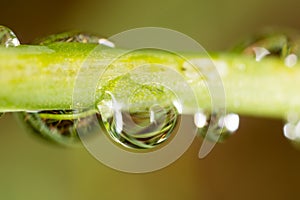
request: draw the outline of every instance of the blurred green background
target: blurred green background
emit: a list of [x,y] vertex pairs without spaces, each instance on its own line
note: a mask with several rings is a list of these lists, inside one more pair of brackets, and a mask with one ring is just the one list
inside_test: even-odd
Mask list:
[[[127,174],[113,170],[103,165],[96,160],[84,149],[68,149],[49,144],[31,136],[18,124],[13,115],[7,113],[0,121],[1,138],[0,143],[0,199],[27,199],[31,200],[40,199],[46,200],[54,199],[58,200],[63,199],[132,199],[237,199],[295,199],[299,198],[298,186],[300,178],[300,151],[295,150],[284,137],[282,133],[283,122],[279,120],[246,117],[242,117],[239,131],[225,143],[217,145],[211,154],[203,160],[198,160],[197,155],[201,142],[197,139],[189,150],[177,161],[168,167],[156,172],[145,174]],[[148,1],[128,0],[124,1],[108,0],[65,1],[53,0],[42,1],[38,0],[17,1],[13,0],[7,1],[1,0],[0,24],[5,25],[13,29],[23,43],[27,43],[38,37],[73,29],[97,33],[108,36],[136,27],[151,26],[158,26],[174,29],[190,36],[195,39],[210,51],[224,51],[240,39],[265,27],[272,26],[286,27],[300,29],[300,14],[299,10],[300,2],[296,0],[276,1],[267,0],[261,1],[213,0],[209,1],[199,0],[167,0],[163,1],[155,0]]]

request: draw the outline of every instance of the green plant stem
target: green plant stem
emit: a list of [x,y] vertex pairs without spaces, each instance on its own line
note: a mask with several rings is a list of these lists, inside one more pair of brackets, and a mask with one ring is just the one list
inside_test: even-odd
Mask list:
[[[75,82],[80,69],[95,46],[91,44],[76,44],[59,43],[48,46],[40,46],[22,45],[18,47],[6,48],[0,48],[0,112],[8,112],[32,110],[59,110],[72,109],[73,104],[72,100]],[[246,115],[283,118],[290,112],[300,112],[300,95],[298,87],[300,86],[300,63],[290,68],[286,67],[281,59],[277,58],[266,58],[257,63],[254,58],[236,54],[224,53],[216,53],[211,55],[213,61],[222,72],[220,73],[225,91],[227,111]],[[160,63],[175,69],[180,73],[184,75],[187,82],[190,76],[185,76],[188,72],[183,69],[183,61],[173,54],[152,50],[140,52],[123,58],[110,70],[105,74],[103,80],[109,80],[117,77],[122,76],[123,70],[132,68],[132,64],[155,63]],[[95,66],[101,68],[105,67],[108,60],[119,54],[123,50],[111,49],[108,48],[101,51],[94,50],[92,58],[88,60],[90,66]],[[205,59],[204,54],[184,54],[187,59]],[[204,108],[209,107],[210,99],[202,97],[199,101]],[[191,87],[201,87],[196,83],[191,82]],[[193,112],[191,107],[188,112]],[[201,93],[196,95],[201,97]]]

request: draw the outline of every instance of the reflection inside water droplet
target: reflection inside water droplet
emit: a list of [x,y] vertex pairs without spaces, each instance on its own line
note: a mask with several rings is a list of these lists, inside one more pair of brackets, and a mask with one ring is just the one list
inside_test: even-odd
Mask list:
[[64,110],[66,111],[58,110],[54,110],[50,111],[28,112],[20,113],[19,115],[21,119],[32,132],[46,139],[63,145],[70,146],[80,145],[80,139],[76,131],[76,127],[86,127],[87,136],[92,130],[95,127],[91,124],[95,122],[92,117],[93,112],[89,111],[85,112],[81,112],[70,110]]
[[239,117],[237,114],[231,113],[227,114],[224,116],[218,117],[216,114],[210,115],[203,111],[199,112],[194,115],[194,121],[195,125],[199,128],[199,134],[203,137],[207,136],[208,127],[212,125],[212,130],[208,136],[208,139],[214,142],[222,142],[229,138],[230,136],[238,130],[239,126]]
[[[115,95],[111,92],[107,91],[102,101],[97,104],[98,109],[105,128],[108,135],[113,141],[129,149],[151,149],[158,146],[170,138],[178,121],[179,113],[177,109],[179,103],[175,100],[167,106],[161,105],[157,102],[153,104],[150,103],[153,93],[160,93],[159,96],[163,96],[163,93],[168,94],[166,97],[172,99],[170,91],[166,91],[166,88],[144,85],[137,89],[132,95],[127,103],[119,102]],[[144,99],[150,99],[148,103],[144,101],[136,101],[141,93]]]

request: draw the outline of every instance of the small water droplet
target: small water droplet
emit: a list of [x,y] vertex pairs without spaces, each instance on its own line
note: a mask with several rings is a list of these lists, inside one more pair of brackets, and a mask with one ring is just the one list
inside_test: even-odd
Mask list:
[[105,46],[113,48],[115,47],[115,44],[107,39],[102,37],[87,33],[80,32],[76,31],[72,32],[66,32],[58,34],[51,35],[41,39],[35,41],[34,43],[42,45],[48,45],[57,42],[65,42],[69,43],[73,42],[80,43],[99,44]]
[[[110,138],[115,142],[129,149],[151,149],[158,146],[170,138],[179,118],[178,103],[175,101],[167,106],[163,106],[156,103],[152,105],[150,102],[136,102],[135,98],[143,93],[143,99],[151,99],[153,94],[159,92],[161,97],[166,89],[159,87],[145,85],[142,86],[134,92],[130,98],[133,100],[126,103],[119,102],[116,97],[112,92],[107,91],[102,101],[99,102],[97,106],[105,128]],[[166,97],[172,99],[170,95],[170,91],[165,91]]]
[[98,41],[99,44],[113,48],[115,47],[115,44],[107,39],[104,38],[100,38]]
[[209,125],[213,125],[213,129],[212,134],[210,134],[208,139],[214,142],[222,142],[226,140],[227,139],[238,130],[239,126],[239,117],[237,114],[231,113],[224,115],[226,116],[219,117],[218,118],[216,114],[211,115],[206,112],[202,111],[198,112],[194,115],[194,121],[195,125],[199,128],[199,134],[203,137],[205,137],[207,133]]
[[233,133],[238,130],[239,126],[239,115],[233,113],[229,113],[231,114],[228,114],[224,117],[220,119],[219,123],[219,127],[220,126],[224,125],[224,130],[225,128],[228,132]]
[[300,149],[300,120],[299,115],[295,114],[296,113],[293,113],[289,114],[286,122],[283,128],[283,133],[286,138],[297,148]]
[[203,128],[208,125],[207,118],[208,116],[203,112],[197,112],[194,116],[194,121],[195,125],[199,128]]
[[255,60],[258,62],[267,55],[271,54],[270,53],[268,50],[262,47],[253,47],[253,51],[255,52]]
[[0,45],[3,46],[8,47],[12,47],[19,46],[20,44],[19,40],[18,39],[14,33],[13,31],[8,28],[4,26],[1,26],[0,24]]
[[292,67],[296,65],[297,64],[298,56],[294,54],[290,54],[287,56],[286,57],[284,61],[286,66],[288,67]]
[[46,139],[63,145],[70,146],[76,146],[80,144],[80,139],[76,131],[76,127],[86,127],[87,134],[92,131],[93,127],[90,123],[93,123],[93,119],[90,112],[81,112],[70,110],[63,111],[61,110],[53,110],[51,111],[44,111],[28,112],[24,112],[19,114],[22,122],[24,122],[27,127],[34,133]]

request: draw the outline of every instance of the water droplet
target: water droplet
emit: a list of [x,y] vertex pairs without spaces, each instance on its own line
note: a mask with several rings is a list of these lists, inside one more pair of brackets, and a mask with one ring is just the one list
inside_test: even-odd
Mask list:
[[71,110],[61,111],[63,110],[53,110],[49,111],[25,112],[19,114],[21,119],[30,130],[34,133],[46,139],[63,145],[70,146],[75,146],[80,144],[80,140],[78,135],[75,129],[80,126],[86,127],[87,134],[92,131],[93,127],[90,123],[93,123],[93,119],[91,116],[91,111],[84,112],[80,112]]
[[271,53],[266,49],[262,47],[253,47],[253,51],[255,52],[255,58],[257,62],[258,62],[267,55]]
[[[103,99],[97,106],[105,128],[110,138],[115,142],[129,149],[151,149],[158,146],[170,138],[179,118],[178,102],[176,101],[166,104],[167,106],[160,105],[157,103],[153,104],[153,93],[159,93],[160,98],[163,94],[166,98],[172,99],[171,92],[165,88],[146,85],[143,85],[136,89],[127,103],[121,102],[117,99],[116,95],[109,91],[107,91]],[[144,100],[150,99],[150,101],[146,102],[135,97],[142,95]]]
[[296,65],[298,58],[298,56],[294,54],[290,54],[287,56],[286,57],[284,61],[286,66],[289,67],[294,67],[292,66]]
[[287,121],[284,126],[283,129],[283,133],[284,135],[295,147],[300,149],[300,120],[299,115],[295,114],[296,113],[292,113],[288,115]]
[[74,42],[81,43],[98,44],[109,47],[113,48],[116,45],[114,43],[105,38],[101,37],[91,34],[80,32],[79,32],[73,31],[75,32],[66,32],[58,34],[51,35],[45,38],[40,39],[35,41],[34,43],[42,45],[48,45],[52,43],[59,42],[68,42],[66,43]]
[[224,141],[237,131],[239,127],[239,117],[237,114],[231,113],[224,115],[226,116],[219,117],[215,114],[210,115],[203,111],[199,111],[201,112],[197,112],[194,116],[194,121],[195,125],[199,128],[199,134],[203,137],[205,137],[207,133],[209,125],[213,125],[213,129],[212,134],[210,134],[208,139],[214,142],[222,142]]
[[228,114],[224,117],[220,119],[219,124],[219,126],[222,126],[224,123],[224,128],[230,132],[232,133],[238,130],[239,126],[239,116],[237,114],[231,113],[229,114]]
[[20,44],[19,40],[18,39],[14,33],[8,28],[4,26],[1,26],[0,24],[0,45],[3,46],[8,47],[12,47],[19,46]]
[[100,38],[98,41],[99,44],[113,48],[115,47],[115,44],[112,42],[104,38]]
[[203,128],[208,125],[207,118],[208,116],[203,112],[197,112],[194,116],[194,121],[195,125],[199,128]]

